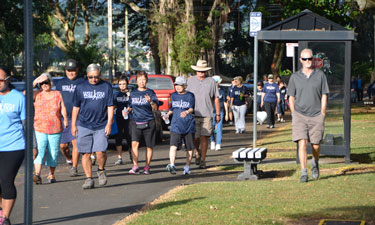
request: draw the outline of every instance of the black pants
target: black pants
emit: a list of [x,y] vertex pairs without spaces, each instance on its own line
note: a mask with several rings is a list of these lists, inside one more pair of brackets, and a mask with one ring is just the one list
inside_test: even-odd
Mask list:
[[270,126],[275,124],[275,114],[276,102],[272,103],[268,102],[264,102],[264,106],[267,113],[267,121]]
[[356,92],[357,92],[357,96],[358,102],[362,101],[363,99],[363,89],[357,89]]
[[130,119],[125,120],[122,118],[116,118],[116,123],[118,128],[118,132],[115,139],[116,143],[116,146],[118,146],[122,145],[122,142],[124,138],[126,139],[128,147],[127,151],[128,150],[131,148],[131,137],[130,133],[131,133],[130,123]]
[[20,167],[24,158],[24,150],[17,150],[19,151],[0,152],[0,193],[3,199],[16,199],[17,193],[16,188],[14,184],[14,181]]

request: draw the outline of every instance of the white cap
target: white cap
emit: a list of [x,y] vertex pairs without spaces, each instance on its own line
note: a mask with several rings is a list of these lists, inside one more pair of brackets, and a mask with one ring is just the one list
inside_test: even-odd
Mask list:
[[184,76],[180,76],[176,78],[174,84],[177,85],[186,85],[187,82],[185,77]]

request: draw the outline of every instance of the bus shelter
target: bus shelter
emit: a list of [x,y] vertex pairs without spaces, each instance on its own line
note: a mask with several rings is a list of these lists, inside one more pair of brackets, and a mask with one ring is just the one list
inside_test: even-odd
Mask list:
[[[314,65],[326,73],[330,91],[328,98],[325,133],[321,145],[321,155],[345,156],[346,163],[350,163],[350,150],[351,110],[350,92],[351,74],[351,56],[352,42],[354,39],[354,32],[336,23],[314,13],[309,10],[306,10],[296,15],[258,31],[255,41],[259,40],[273,42],[298,43],[298,47],[295,50],[296,59],[300,70],[301,66],[298,59],[301,51],[305,48],[309,48],[313,50],[314,54]],[[311,145],[308,145],[308,152],[311,153]],[[297,150],[297,160],[298,158],[298,148]]]

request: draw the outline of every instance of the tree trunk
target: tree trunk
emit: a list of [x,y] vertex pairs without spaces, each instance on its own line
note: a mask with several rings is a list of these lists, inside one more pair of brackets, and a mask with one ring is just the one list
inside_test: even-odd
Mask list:
[[278,75],[280,69],[282,57],[283,57],[284,49],[284,44],[282,43],[277,43],[275,49],[273,56],[273,62],[271,66],[271,70],[273,75]]

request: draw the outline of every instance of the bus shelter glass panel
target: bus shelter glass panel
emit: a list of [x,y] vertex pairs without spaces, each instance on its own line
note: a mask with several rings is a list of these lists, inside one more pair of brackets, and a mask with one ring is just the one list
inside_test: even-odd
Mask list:
[[328,102],[325,123],[325,131],[324,133],[322,147],[337,149],[334,147],[344,146],[344,94],[345,60],[345,42],[308,42],[308,48],[312,49],[314,54],[314,61],[315,67],[321,69],[326,75],[329,87],[330,93],[328,97]]

